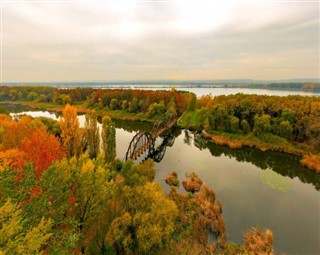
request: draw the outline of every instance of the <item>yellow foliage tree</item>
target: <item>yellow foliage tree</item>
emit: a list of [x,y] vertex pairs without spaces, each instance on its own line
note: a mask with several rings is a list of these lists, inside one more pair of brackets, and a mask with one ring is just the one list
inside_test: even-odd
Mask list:
[[50,232],[53,221],[42,218],[40,222],[37,226],[30,228],[23,219],[22,214],[22,210],[20,209],[8,199],[5,204],[0,208],[0,254],[13,254],[36,255],[40,255],[46,253],[43,249],[45,244],[48,242],[52,234]]
[[67,157],[70,158],[74,156],[79,157],[83,149],[83,133],[80,127],[79,121],[77,117],[77,111],[75,107],[68,105],[67,104],[63,110],[63,115],[61,119],[60,118],[61,136],[63,144],[66,149],[67,153]]

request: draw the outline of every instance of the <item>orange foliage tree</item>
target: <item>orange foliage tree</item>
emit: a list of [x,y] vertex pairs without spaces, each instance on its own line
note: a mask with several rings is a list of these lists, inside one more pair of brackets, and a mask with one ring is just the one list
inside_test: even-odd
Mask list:
[[24,152],[17,149],[9,149],[11,150],[1,151],[0,152],[0,171],[5,169],[6,168],[22,169],[25,163],[27,162]]
[[53,161],[61,159],[65,156],[65,152],[62,146],[57,138],[53,135],[49,134],[42,130],[35,130],[31,135],[27,137],[22,141],[20,149],[25,153],[25,158],[33,163],[34,167],[35,173],[38,179],[41,177],[42,172],[48,168],[52,163]]
[[1,145],[0,148],[2,150],[6,150],[10,149],[19,148],[22,141],[24,139],[29,136],[33,131],[37,129],[45,131],[46,129],[45,125],[38,119],[33,119],[29,116],[25,116],[20,118],[18,122],[14,122],[13,120],[5,119],[0,120],[0,128],[2,135],[0,135],[1,139],[0,140]]

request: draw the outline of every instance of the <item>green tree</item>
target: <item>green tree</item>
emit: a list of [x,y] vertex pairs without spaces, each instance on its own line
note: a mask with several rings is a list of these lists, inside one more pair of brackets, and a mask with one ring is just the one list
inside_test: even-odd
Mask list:
[[137,113],[139,110],[139,102],[137,98],[135,97],[134,97],[129,104],[128,109],[129,112],[133,113]]
[[221,105],[216,105],[212,108],[210,117],[209,119],[211,128],[215,129],[215,130],[219,129],[228,130],[230,129],[229,124],[230,126],[230,117],[225,107]]
[[44,117],[39,117],[39,118],[43,124],[47,127],[47,131],[48,131],[52,134],[56,136],[61,136],[61,130],[60,126],[59,121],[50,118]]
[[166,111],[166,108],[163,100],[159,103],[155,103],[151,104],[148,108],[148,117],[151,118],[157,117],[158,118],[162,118],[164,115]]
[[167,106],[166,115],[167,119],[168,118],[176,117],[177,115],[176,105],[174,99],[175,98],[171,98]]
[[208,129],[209,121],[209,113],[207,108],[203,107],[201,108],[196,110],[197,122],[197,123],[200,128],[204,128],[204,126],[207,130]]
[[0,114],[2,114],[9,115],[9,111],[4,107],[0,106]]
[[117,110],[119,105],[118,100],[119,99],[113,98],[112,98],[110,102],[110,109],[113,110]]
[[248,122],[244,119],[241,121],[241,128],[244,134],[248,134],[250,131],[250,126]]
[[284,108],[286,109],[283,109],[282,113],[282,117],[285,121],[289,121],[291,123],[289,124],[294,124],[296,117],[296,113],[293,109],[289,108]]
[[253,131],[256,136],[260,136],[267,133],[270,133],[272,128],[271,127],[271,116],[266,114],[261,115],[263,116],[256,116],[255,119]]
[[17,100],[18,96],[18,94],[17,90],[12,90],[14,89],[10,90],[9,95],[10,99],[13,101]]
[[35,92],[30,92],[27,97],[27,100],[32,101],[36,101],[34,100],[38,99],[38,94]]
[[123,100],[121,103],[121,109],[123,110],[127,110],[128,108],[128,101],[127,100]]
[[96,158],[99,153],[100,147],[100,135],[99,128],[97,122],[97,117],[95,111],[93,110],[94,111],[90,111],[86,114],[85,121],[85,135],[86,143],[88,147],[90,158]]
[[306,135],[306,139],[317,149],[320,151],[320,118],[312,117],[314,118],[310,118],[307,124],[306,131],[305,130]]
[[111,120],[109,116],[105,116],[102,120],[102,139],[103,143],[102,145],[104,152],[105,157],[105,161],[109,163],[113,161],[115,159],[116,155],[116,131],[114,123]]
[[289,140],[292,135],[293,130],[291,125],[289,121],[282,121],[279,126],[278,128],[279,136],[280,136],[288,140]]
[[64,94],[60,95],[61,96],[61,100],[63,105],[70,104],[72,101],[69,95],[62,95]]
[[233,132],[237,132],[239,129],[239,119],[237,117],[233,116],[231,116],[230,121],[230,131]]

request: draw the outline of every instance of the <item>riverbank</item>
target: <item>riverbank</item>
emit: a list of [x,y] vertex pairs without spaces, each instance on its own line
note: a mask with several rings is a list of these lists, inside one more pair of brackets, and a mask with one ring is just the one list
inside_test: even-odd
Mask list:
[[[219,145],[224,145],[234,149],[239,149],[243,147],[253,147],[258,149],[261,151],[276,151],[296,155],[301,157],[301,164],[306,167],[320,174],[320,156],[308,146],[304,144],[292,144],[285,139],[271,134],[265,134],[260,137],[255,136],[251,131],[249,134],[237,133],[232,133],[221,131],[215,131],[212,130],[201,133],[203,137]],[[64,105],[50,103],[23,101],[16,102],[14,101],[0,101],[0,106],[4,106],[10,110],[9,108],[18,109],[18,111],[33,110],[47,111],[57,113],[61,113],[63,109]],[[158,119],[151,119],[146,116],[146,114],[140,113],[136,114],[120,110],[113,111],[108,109],[100,109],[95,107],[98,116],[108,115],[111,119],[115,120],[132,121],[152,123]],[[187,129],[200,131],[201,129],[196,116],[195,112],[185,112],[180,118],[178,122],[178,127]],[[77,103],[79,104],[74,104],[79,114],[84,114],[93,108],[89,108],[83,103]]]
[[202,134],[203,137],[219,145],[223,145],[227,146],[232,149],[239,149],[245,147],[257,148],[261,151],[276,151],[295,155],[301,157],[300,164],[320,174],[320,155],[316,154],[312,151],[310,151],[306,145],[300,144],[295,145],[290,143],[284,139],[274,135],[270,134],[266,134],[261,138],[257,137],[251,133],[246,135],[244,134],[236,134],[228,133],[220,131],[203,131]]

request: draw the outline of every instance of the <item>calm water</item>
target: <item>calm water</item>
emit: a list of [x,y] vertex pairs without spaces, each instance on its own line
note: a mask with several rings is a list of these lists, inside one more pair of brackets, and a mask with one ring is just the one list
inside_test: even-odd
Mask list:
[[[319,219],[320,205],[320,176],[302,167],[297,157],[275,152],[262,152],[249,148],[233,150],[226,147],[213,144],[186,130],[174,129],[170,135],[170,139],[175,142],[170,146],[164,146],[165,152],[163,159],[156,164],[157,170],[156,179],[168,192],[168,187],[163,180],[169,171],[176,171],[181,182],[187,172],[195,171],[215,192],[216,197],[222,201],[223,213],[227,228],[229,241],[242,242],[242,234],[252,226],[271,229],[274,234],[274,243],[277,253],[284,252],[288,254],[320,254]],[[129,143],[136,132],[150,130],[150,125],[143,123],[116,121],[117,129],[117,157],[123,160]],[[25,112],[33,117],[44,116],[58,119],[57,115],[46,112]],[[84,116],[79,116],[80,122],[84,124]],[[159,138],[158,143],[165,139]]]

